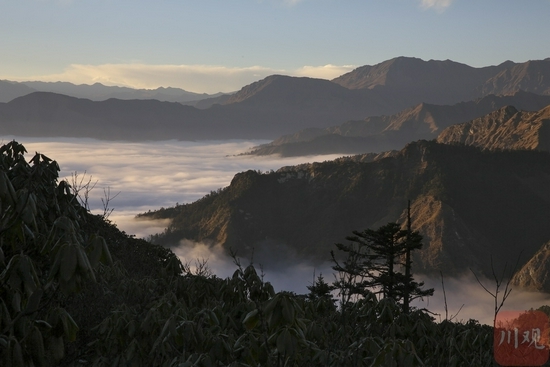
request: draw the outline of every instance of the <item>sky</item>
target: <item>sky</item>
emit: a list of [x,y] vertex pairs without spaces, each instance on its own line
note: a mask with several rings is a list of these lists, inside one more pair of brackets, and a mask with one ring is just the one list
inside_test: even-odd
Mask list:
[[98,83],[139,88],[176,87],[199,93],[231,92],[271,74],[281,74],[331,79],[363,65],[373,65],[398,56],[417,57],[426,60],[451,60],[477,67],[496,65],[508,60],[520,62],[550,58],[550,43],[547,38],[550,33],[550,0],[239,0],[16,0],[0,0],[0,79],[18,81],[32,80],[53,81],[66,81],[78,84]]

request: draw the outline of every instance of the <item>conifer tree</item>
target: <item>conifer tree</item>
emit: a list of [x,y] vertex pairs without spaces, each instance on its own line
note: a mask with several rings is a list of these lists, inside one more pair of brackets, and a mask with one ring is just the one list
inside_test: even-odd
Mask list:
[[398,223],[391,222],[375,230],[367,229],[361,232],[353,231],[354,236],[348,236],[349,244],[336,244],[337,248],[348,255],[344,262],[339,262],[333,252],[332,257],[335,264],[332,268],[341,274],[339,280],[334,284],[350,298],[350,294],[363,295],[369,292],[377,293],[383,298],[391,298],[401,304],[404,312],[409,314],[411,301],[417,298],[432,295],[434,289],[422,289],[424,282],[415,282],[412,272],[411,252],[422,248],[422,236],[416,231],[411,231],[410,216],[410,203],[408,209],[407,229],[403,230]]

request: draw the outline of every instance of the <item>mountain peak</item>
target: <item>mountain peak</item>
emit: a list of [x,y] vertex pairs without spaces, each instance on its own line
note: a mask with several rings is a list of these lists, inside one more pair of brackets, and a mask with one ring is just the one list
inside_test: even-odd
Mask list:
[[471,67],[453,61],[447,60],[442,61],[438,60],[433,60],[425,61],[419,58],[400,56],[372,66],[368,65],[363,66],[332,80],[334,82],[350,89],[372,89],[378,86],[386,86],[407,84],[420,82],[433,74],[444,74],[450,72],[454,73],[453,69],[472,69]]
[[511,63],[498,73],[490,78],[482,85],[481,89],[483,94],[512,94],[520,90],[546,95],[550,95],[550,81],[548,77],[550,73],[550,58],[543,60],[530,60],[524,63],[517,64]]
[[252,97],[274,82],[278,80],[286,80],[292,77],[281,75],[275,74],[265,77],[265,78],[247,85],[242,88],[228,99],[224,104],[230,104],[235,103],[242,102]]

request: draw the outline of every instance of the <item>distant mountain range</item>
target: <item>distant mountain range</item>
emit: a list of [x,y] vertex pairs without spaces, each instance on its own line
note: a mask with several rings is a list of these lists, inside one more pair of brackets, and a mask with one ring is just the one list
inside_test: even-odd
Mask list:
[[219,93],[211,95],[189,92],[179,88],[167,87],[169,88],[160,87],[156,89],[137,89],[125,87],[111,86],[106,86],[100,83],[96,83],[92,85],[81,84],[77,85],[67,82],[45,82],[37,81],[17,82],[0,80],[0,102],[8,102],[16,98],[24,96],[33,92],[50,92],[80,98],[89,99],[95,101],[102,101],[113,98],[125,100],[136,99],[153,99],[165,102],[177,102],[185,104],[194,104],[201,100],[212,98],[217,98],[226,94]]
[[[205,98],[195,104],[200,108],[181,105],[181,99],[208,97],[203,95],[188,96],[189,92],[168,88],[147,91],[98,85],[88,86],[76,86],[65,83],[47,83],[35,82],[23,85],[5,81],[0,83],[0,95],[5,100],[18,93],[25,95],[0,104],[0,134],[43,136],[89,137],[101,139],[132,140],[183,139],[226,139],[241,138],[272,139],[308,128],[327,128],[352,120],[362,120],[368,117],[394,114],[418,104],[454,104],[478,99],[491,94],[500,95],[521,91],[543,95],[550,95],[550,59],[531,61],[519,64],[508,61],[497,66],[475,68],[451,61],[425,61],[413,58],[400,57],[372,66],[363,66],[332,81],[274,75],[244,87],[234,95]],[[138,99],[122,100],[128,98],[141,98],[162,99],[173,103]],[[47,92],[26,93],[35,88],[49,88]],[[101,99],[112,97],[116,98],[92,102],[90,98]],[[368,142],[364,151],[369,151],[369,145],[380,142]]]
[[[83,137],[112,140],[278,139],[254,153],[290,155],[369,152],[328,162],[286,167],[272,173],[243,172],[236,175],[229,186],[192,203],[143,214],[147,219],[170,218],[171,223],[166,232],[152,238],[165,246],[178,245],[182,239],[215,243],[239,252],[241,256],[268,254],[270,260],[286,261],[288,257],[316,262],[326,261],[334,243],[343,241],[352,231],[378,227],[391,221],[404,222],[407,200],[412,200],[411,212],[413,228],[422,232],[426,247],[414,256],[415,271],[458,275],[469,269],[491,276],[491,262],[497,270],[514,263],[519,255],[521,268],[514,276],[514,284],[538,290],[550,291],[550,244],[550,152],[550,59],[517,63],[508,61],[496,66],[476,68],[450,61],[437,61],[400,57],[372,66],[364,66],[331,81],[274,75],[244,87],[234,94],[202,99],[195,107],[172,101],[112,98],[99,101],[46,91],[33,93],[29,85],[0,82],[0,96],[25,94],[0,104],[0,135],[64,137]],[[180,93],[173,90],[157,90],[157,94],[171,95]]]
[[306,129],[290,135],[283,136],[270,143],[258,147],[245,154],[258,155],[265,155],[296,156],[326,154],[361,154],[367,152],[380,152],[390,150],[401,149],[409,142],[422,139],[435,139],[440,132],[452,125],[478,118],[505,106],[514,106],[522,110],[536,111],[550,104],[550,96],[518,91],[511,95],[501,96],[490,95],[474,101],[460,103],[453,105],[437,105],[422,103],[416,106],[402,111],[394,115],[369,117],[359,121],[349,121],[343,124],[323,129],[319,128]]
[[435,275],[441,270],[448,275],[458,275],[470,269],[491,277],[491,262],[496,269],[513,266],[519,258],[519,268],[513,278],[514,285],[534,290],[550,292],[550,244],[550,225],[550,106],[534,112],[519,111],[512,106],[506,106],[479,118],[444,129],[436,140],[412,142],[401,150],[350,156],[327,162],[285,167],[273,173],[245,172],[236,175],[229,186],[190,204],[154,211],[140,216],[155,219],[171,219],[171,224],[164,233],[154,236],[154,240],[166,246],[177,244],[183,239],[220,244],[225,248],[248,254],[252,251],[316,262],[327,260],[330,249],[354,230],[377,227],[391,221],[405,222],[406,201],[411,200],[412,227],[424,236],[425,246],[414,258],[417,271]]

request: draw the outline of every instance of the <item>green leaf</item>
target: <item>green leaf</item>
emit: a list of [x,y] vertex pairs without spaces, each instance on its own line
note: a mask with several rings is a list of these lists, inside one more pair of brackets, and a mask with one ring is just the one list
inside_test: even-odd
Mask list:
[[34,363],[40,366],[44,364],[45,358],[45,350],[43,336],[39,329],[35,326],[33,326],[30,336],[27,343],[27,348],[30,352],[32,356]]
[[243,323],[247,330],[251,330],[256,327],[259,321],[259,314],[258,309],[255,309],[247,314],[243,321]]
[[39,288],[37,288],[32,294],[28,301],[25,309],[25,313],[29,314],[34,312],[37,311],[40,303],[40,301],[43,295],[43,290]]
[[12,296],[12,307],[14,311],[18,313],[21,312],[21,296],[19,292],[17,291],[15,291]]
[[64,356],[65,354],[65,348],[63,340],[63,337],[58,337],[50,336],[47,340],[47,347],[48,351],[51,356],[56,362],[61,360]]
[[23,353],[22,350],[21,346],[17,340],[12,340],[13,345],[12,350],[12,366],[15,367],[24,367]]
[[70,315],[65,309],[60,309],[60,319],[62,323],[65,337],[68,341],[72,342],[76,340],[77,334],[79,330],[79,327]]
[[63,281],[68,282],[74,274],[77,266],[78,261],[77,256],[77,248],[73,245],[67,244],[61,248],[58,254],[61,260],[60,263],[60,267],[59,272],[60,276]]
[[278,336],[276,341],[277,349],[281,354],[292,355],[294,352],[294,341],[292,336],[290,332],[286,327]]

